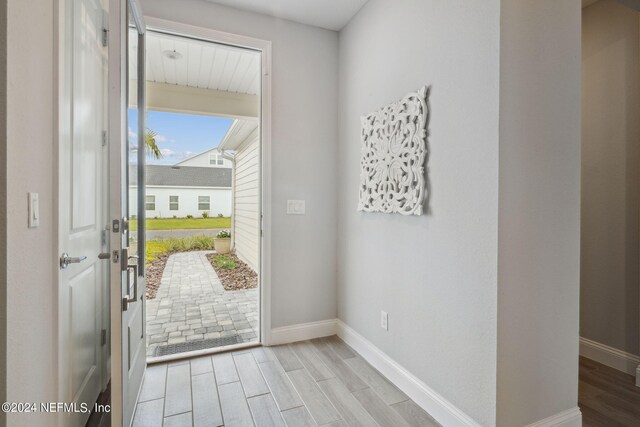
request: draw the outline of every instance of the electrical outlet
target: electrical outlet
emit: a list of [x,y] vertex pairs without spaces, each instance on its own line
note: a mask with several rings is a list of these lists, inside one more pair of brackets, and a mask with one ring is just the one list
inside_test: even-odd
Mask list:
[[287,200],[287,214],[290,215],[304,215],[306,210],[306,205],[305,200]]
[[383,311],[381,311],[381,327],[386,330],[388,331],[389,330],[388,325],[388,316],[387,312]]

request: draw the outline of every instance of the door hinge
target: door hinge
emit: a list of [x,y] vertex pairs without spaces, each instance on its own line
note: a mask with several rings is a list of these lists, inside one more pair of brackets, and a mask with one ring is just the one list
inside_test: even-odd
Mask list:
[[107,339],[107,333],[106,329],[102,329],[101,332],[101,344],[102,346],[106,345]]
[[102,10],[102,23],[103,27],[101,37],[101,41],[104,48],[108,45],[109,21],[109,15],[107,11],[106,10]]
[[102,31],[102,38],[101,40],[103,48],[108,46],[108,35],[109,31],[107,28],[103,28]]
[[107,132],[108,131],[104,130],[102,132],[102,145],[103,147],[107,145]]

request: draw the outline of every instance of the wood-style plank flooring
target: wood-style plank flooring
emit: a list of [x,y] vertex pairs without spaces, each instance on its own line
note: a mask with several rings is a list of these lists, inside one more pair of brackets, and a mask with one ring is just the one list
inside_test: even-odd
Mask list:
[[583,426],[588,427],[595,427],[640,426],[640,387],[636,387],[634,377],[586,358],[580,356],[579,373],[579,406],[582,412]]
[[261,347],[170,363],[148,366],[133,423],[133,427],[187,426],[267,426],[301,427],[310,426],[410,426],[431,427],[439,424],[336,336],[327,338],[273,347]]

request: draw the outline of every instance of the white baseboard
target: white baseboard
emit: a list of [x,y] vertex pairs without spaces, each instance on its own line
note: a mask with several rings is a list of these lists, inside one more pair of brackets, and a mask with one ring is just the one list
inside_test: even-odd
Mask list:
[[384,353],[365,338],[340,320],[337,320],[337,333],[340,337],[366,360],[440,423],[445,426],[480,426],[477,422],[456,407]]
[[636,376],[636,386],[640,380],[640,357],[608,346],[582,337],[580,337],[580,347],[579,351],[580,355],[610,367],[632,375]]
[[559,413],[529,425],[527,427],[582,427],[582,417],[580,409],[577,406],[573,408]]
[[272,329],[270,339],[268,345],[277,345],[334,335],[336,334],[336,329],[337,319],[326,320],[282,327]]

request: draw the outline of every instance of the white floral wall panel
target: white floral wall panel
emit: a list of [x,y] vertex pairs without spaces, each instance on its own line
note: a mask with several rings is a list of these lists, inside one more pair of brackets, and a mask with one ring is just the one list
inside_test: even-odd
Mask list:
[[428,115],[428,89],[426,85],[417,92],[409,94],[399,101],[361,118],[361,145],[362,143],[359,201],[358,210],[368,212],[398,213],[405,215],[422,215],[426,194],[425,169],[425,161],[427,153]]

